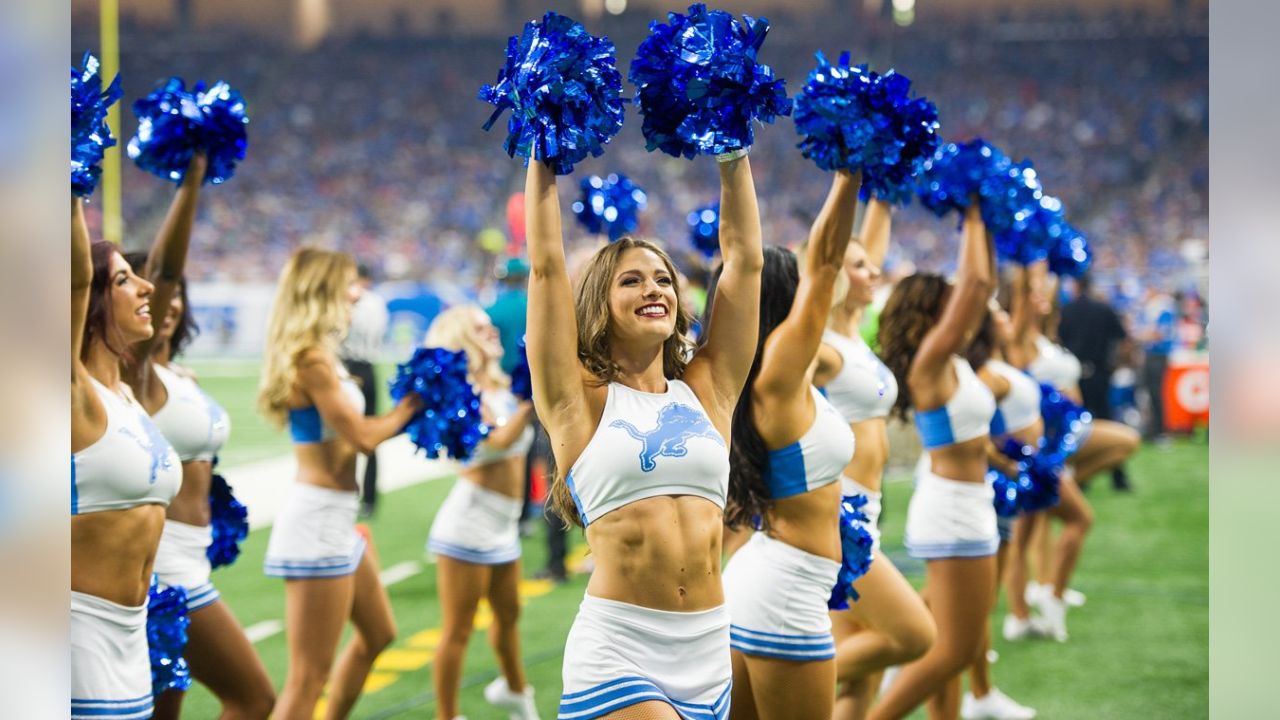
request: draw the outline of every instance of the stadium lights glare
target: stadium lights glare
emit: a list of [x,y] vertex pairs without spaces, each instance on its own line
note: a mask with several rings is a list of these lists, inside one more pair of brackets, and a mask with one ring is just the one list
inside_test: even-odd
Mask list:
[[892,0],[892,6],[895,11],[895,15],[911,13],[914,11],[915,0]]
[[605,0],[605,8],[611,15],[620,15],[627,9],[627,0]]

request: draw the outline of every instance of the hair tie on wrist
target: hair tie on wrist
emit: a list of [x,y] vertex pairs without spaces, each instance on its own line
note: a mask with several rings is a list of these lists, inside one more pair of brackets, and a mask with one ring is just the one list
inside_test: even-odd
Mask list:
[[749,154],[749,146],[747,147],[740,148],[716,155],[716,160],[720,163],[725,163],[745,157]]

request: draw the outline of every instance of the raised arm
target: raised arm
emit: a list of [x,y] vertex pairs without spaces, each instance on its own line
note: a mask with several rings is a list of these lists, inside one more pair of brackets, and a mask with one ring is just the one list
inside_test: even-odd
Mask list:
[[755,384],[756,392],[782,397],[791,397],[804,389],[808,381],[803,370],[810,365],[819,348],[829,313],[836,279],[843,270],[844,258],[854,224],[860,176],[842,170],[835,173],[828,196],[810,231],[802,272],[794,301],[786,318],[774,331],[766,344],[760,372]]
[[755,189],[748,158],[744,156],[719,163],[721,182],[721,207],[719,237],[723,268],[714,299],[707,330],[708,339],[693,363],[707,367],[694,373],[708,372],[710,385],[720,410],[731,413],[744,386],[752,363],[758,334],[760,281],[763,265],[762,232]]
[[873,197],[867,204],[860,235],[862,243],[866,251],[868,261],[878,267],[882,267],[888,252],[892,217],[892,208],[889,203]]
[[372,454],[379,444],[399,434],[423,403],[417,393],[410,393],[386,414],[370,418],[359,412],[342,390],[335,359],[330,352],[314,349],[305,352],[298,361],[298,383],[314,404],[325,423],[360,452],[367,455]]
[[561,224],[561,213],[555,175],[546,164],[530,159],[526,177],[525,200],[527,243],[531,268],[529,276],[526,339],[534,402],[539,414],[553,431],[570,426],[585,414],[586,400],[580,365],[577,358],[577,327],[573,297],[566,265]]
[[150,302],[152,309],[152,324],[155,331],[150,339],[134,346],[136,358],[148,358],[153,345],[161,338],[159,331],[165,320],[170,302],[178,289],[184,273],[200,190],[207,167],[207,157],[202,153],[196,153],[192,158],[184,178],[171,203],[166,216],[149,251],[146,266],[140,273],[155,286]]
[[533,418],[533,403],[526,401],[522,401],[503,425],[494,425],[494,421],[489,418],[485,418],[485,422],[491,426],[490,432],[481,443],[497,450],[505,450],[509,448],[518,440]]
[[966,348],[979,328],[994,284],[994,255],[991,242],[976,202],[966,210],[957,273],[948,301],[937,325],[926,334],[909,370],[909,377],[923,379],[936,377],[949,364],[951,356]]
[[74,196],[71,201],[71,359],[73,385],[78,383],[83,367],[81,358],[93,273],[90,236],[83,210],[82,200]]

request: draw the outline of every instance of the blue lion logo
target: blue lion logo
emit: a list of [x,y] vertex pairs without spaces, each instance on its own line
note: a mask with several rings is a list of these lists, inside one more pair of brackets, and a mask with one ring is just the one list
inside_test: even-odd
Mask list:
[[656,467],[655,459],[660,456],[683,457],[688,454],[687,443],[691,438],[709,438],[723,447],[725,443],[702,411],[680,403],[670,403],[659,411],[657,425],[651,432],[642,432],[625,420],[614,420],[609,427],[619,428],[642,443],[640,455],[641,469],[645,472],[652,472]]

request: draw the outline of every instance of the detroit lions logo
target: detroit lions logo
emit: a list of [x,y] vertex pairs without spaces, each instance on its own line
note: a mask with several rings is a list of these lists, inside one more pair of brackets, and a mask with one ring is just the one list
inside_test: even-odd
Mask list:
[[707,438],[724,447],[724,441],[702,412],[687,405],[673,402],[662,408],[658,414],[657,426],[649,432],[642,432],[625,420],[614,420],[609,426],[622,429],[633,438],[642,442],[640,455],[641,469],[645,472],[652,472],[656,467],[656,458],[661,456],[680,457],[687,455],[687,442],[694,438]]

